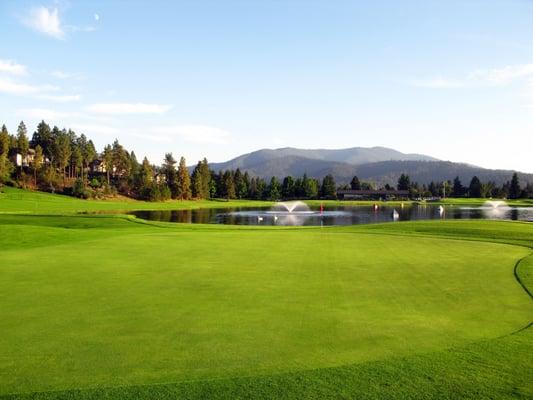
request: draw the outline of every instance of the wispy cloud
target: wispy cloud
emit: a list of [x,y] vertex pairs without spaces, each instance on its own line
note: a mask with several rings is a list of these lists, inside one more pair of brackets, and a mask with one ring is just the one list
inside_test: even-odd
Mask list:
[[38,99],[47,100],[58,102],[73,102],[81,100],[81,95],[46,95],[45,94],[37,96]]
[[87,135],[95,134],[104,135],[115,135],[119,133],[119,131],[117,128],[105,125],[95,124],[88,124],[76,123],[72,125],[72,129],[80,133],[84,133]]
[[25,75],[27,74],[27,70],[26,66],[17,63],[11,60],[1,60],[0,58],[0,72],[8,73],[9,74],[21,76],[21,75]]
[[62,40],[66,36],[60,20],[59,11],[57,8],[49,8],[42,6],[38,7],[35,7],[30,10],[27,16],[22,19],[22,21],[25,25],[38,32]]
[[60,70],[55,70],[50,73],[51,76],[55,78],[64,80],[69,79],[82,79],[83,75],[80,73],[73,73],[67,72]]
[[475,87],[505,86],[525,80],[528,85],[533,86],[533,63],[528,64],[510,65],[499,68],[485,69],[479,69],[469,72],[465,76],[458,78],[441,77],[441,76],[436,77],[412,79],[410,82],[413,86],[437,89],[449,89]]
[[28,95],[37,94],[45,92],[56,91],[60,89],[56,86],[48,85],[34,85],[23,83],[17,82],[4,78],[0,77],[0,92],[17,95]]
[[30,118],[40,120],[40,119],[56,121],[66,118],[79,116],[77,113],[73,113],[54,110],[42,108],[29,108],[27,109],[23,109],[17,110],[17,115],[23,118]]
[[108,114],[162,114],[170,110],[173,107],[169,105],[156,104],[136,103],[100,103],[96,104],[93,104],[87,107],[87,111],[95,113]]
[[229,143],[231,139],[231,135],[228,131],[214,127],[202,125],[176,125],[170,126],[158,127],[152,130],[156,133],[173,136],[177,136],[188,142],[200,144],[225,144]]

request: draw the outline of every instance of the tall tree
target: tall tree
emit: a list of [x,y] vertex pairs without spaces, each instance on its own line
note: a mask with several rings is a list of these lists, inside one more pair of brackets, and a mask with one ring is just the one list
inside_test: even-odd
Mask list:
[[65,182],[66,176],[66,168],[69,162],[71,155],[71,143],[70,138],[66,131],[62,130],[55,139],[54,146],[54,158],[56,162],[58,167],[63,173],[63,179]]
[[512,174],[512,177],[509,189],[509,198],[514,199],[515,199],[519,198],[521,193],[521,189],[518,176],[516,172]]
[[102,157],[105,170],[107,178],[107,183],[109,187],[110,184],[110,176],[113,169],[113,153],[112,148],[110,145],[106,145],[103,152]]
[[35,146],[35,152],[33,162],[34,182],[35,186],[37,186],[37,175],[43,164],[44,159],[43,158],[43,151],[40,145]]
[[[43,151],[43,155],[47,158],[52,161],[53,159],[53,137],[52,132],[49,125],[42,120],[38,125],[36,130],[33,135],[30,145],[34,148],[38,145],[40,145]],[[55,128],[58,133],[59,129]]]
[[295,184],[294,180],[292,176],[286,176],[283,180],[282,184],[281,193],[282,198],[286,199],[290,199],[295,197]]
[[181,156],[180,160],[177,173],[177,197],[184,200],[190,199],[191,195],[191,191],[190,178],[185,158]]
[[397,189],[400,190],[409,190],[411,185],[409,176],[407,174],[403,174],[403,172],[398,180]]
[[458,175],[454,179],[453,183],[452,196],[455,197],[462,197],[464,194],[464,188]]
[[321,187],[321,193],[322,197],[327,198],[336,198],[336,184],[334,179],[332,175],[328,173],[323,179]]
[[481,183],[478,177],[474,176],[471,180],[469,187],[469,196],[472,198],[477,198],[481,197]]
[[234,179],[233,173],[229,170],[227,170],[223,173],[221,187],[222,185],[222,197],[226,198],[227,199],[232,199],[236,198]]
[[270,183],[268,187],[268,199],[272,201],[276,201],[280,199],[281,195],[281,186],[279,180],[274,176],[271,177]]
[[172,153],[166,153],[162,167],[162,172],[165,176],[165,181],[171,192],[171,198],[178,198],[177,179],[177,172],[175,166],[177,162],[173,157]]
[[17,129],[17,150],[21,157],[21,163],[20,167],[22,171],[24,162],[28,154],[29,148],[29,141],[27,135],[27,129],[23,121],[21,121]]
[[356,176],[354,176],[351,181],[350,184],[351,189],[354,190],[361,190],[361,186],[359,178]]
[[8,131],[5,125],[4,123],[0,131],[0,156],[4,156],[7,158],[10,148],[10,139]]

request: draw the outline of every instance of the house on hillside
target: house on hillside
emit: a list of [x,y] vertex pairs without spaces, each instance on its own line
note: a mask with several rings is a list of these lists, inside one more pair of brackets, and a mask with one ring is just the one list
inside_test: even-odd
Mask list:
[[13,153],[11,157],[10,156],[11,160],[16,167],[27,167],[34,163],[33,162],[35,157],[35,150],[33,149],[29,149],[27,154],[24,157],[21,153],[17,152]]
[[355,190],[346,189],[342,190],[338,190],[337,195],[338,199],[343,200],[407,200],[409,197],[409,191],[405,190]]
[[100,159],[95,159],[90,165],[90,171],[93,173],[97,173],[95,172],[102,173],[106,173],[105,163]]

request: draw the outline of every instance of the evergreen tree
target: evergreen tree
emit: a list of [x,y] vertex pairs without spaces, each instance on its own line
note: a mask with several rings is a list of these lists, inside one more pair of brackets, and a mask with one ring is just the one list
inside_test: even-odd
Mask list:
[[272,201],[277,201],[280,199],[281,195],[281,186],[278,179],[274,176],[270,179],[270,183],[268,187],[268,199]]
[[358,177],[356,176],[354,176],[351,181],[350,186],[352,190],[361,190],[361,185]]
[[295,191],[295,184],[294,180],[292,176],[286,176],[283,180],[281,191],[282,198],[286,199],[290,199],[294,198],[296,194]]
[[201,174],[201,167],[202,163],[200,160],[194,169],[191,178],[192,196],[199,199],[203,198],[202,194],[203,178]]
[[332,175],[328,173],[323,179],[321,187],[321,193],[322,197],[327,198],[336,198],[336,184],[334,179]]
[[[47,158],[52,161],[53,159],[53,136],[51,131],[50,126],[43,121],[41,121],[38,125],[36,130],[33,135],[30,144],[34,149],[38,145],[40,145],[43,151],[43,155]],[[56,128],[58,133],[60,131]]]
[[519,198],[521,194],[521,190],[517,173],[513,173],[509,188],[509,198],[511,199],[515,199]]
[[35,186],[37,186],[37,175],[43,164],[44,159],[43,158],[43,153],[42,149],[40,145],[37,145],[35,148],[34,160],[33,161],[34,182]]
[[4,123],[0,131],[0,156],[4,156],[7,158],[10,148],[10,139],[8,131],[5,125]]
[[54,147],[53,149],[54,159],[56,161],[58,168],[62,171],[63,175],[63,180],[67,179],[66,178],[66,168],[69,162],[71,155],[71,144],[70,139],[66,131],[63,130],[58,134],[53,143]]
[[166,153],[165,156],[161,171],[165,176],[166,184],[170,190],[171,197],[175,199],[178,198],[177,172],[175,166],[177,162],[173,157],[172,153]]
[[24,162],[29,150],[29,141],[27,135],[27,130],[25,125],[23,121],[21,121],[17,129],[17,150],[19,154],[20,154],[22,158],[20,167],[22,171],[22,169]]
[[102,157],[107,179],[107,184],[109,187],[110,183],[110,176],[112,172],[113,168],[113,154],[112,149],[110,145],[106,145],[103,152]]
[[234,181],[234,177],[231,171],[230,170],[226,170],[223,174],[222,179],[222,194],[224,198],[229,199],[235,199],[236,197],[235,185]]
[[400,190],[409,190],[411,185],[410,183],[410,179],[408,175],[402,173],[399,179],[398,180],[397,189]]
[[184,200],[190,199],[191,195],[191,191],[190,178],[185,158],[181,156],[180,160],[177,173],[177,198]]
[[459,178],[459,176],[456,176],[454,179],[453,183],[452,196],[455,197],[462,197],[464,194],[464,188]]
[[238,198],[242,199],[247,197],[248,189],[248,184],[245,179],[245,175],[241,172],[239,168],[235,171],[234,179],[236,194],[237,198]]
[[474,176],[471,180],[469,187],[469,196],[472,198],[477,198],[481,197],[481,183],[478,177]]

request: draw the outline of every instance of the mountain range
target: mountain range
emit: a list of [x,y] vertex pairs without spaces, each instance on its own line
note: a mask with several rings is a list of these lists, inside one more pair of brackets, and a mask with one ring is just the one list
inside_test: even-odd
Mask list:
[[[305,173],[310,177],[321,178],[328,174],[333,175],[337,183],[349,183],[354,175],[358,176],[360,180],[373,181],[379,184],[395,184],[402,173],[408,174],[412,180],[421,183],[427,183],[434,181],[453,180],[457,175],[466,185],[475,174],[482,181],[494,181],[498,186],[509,180],[514,171],[506,170],[486,169],[468,164],[440,160],[430,156],[421,154],[403,153],[396,150],[384,147],[356,147],[344,149],[301,149],[288,147],[276,149],[263,149],[239,156],[226,162],[209,164],[214,171],[240,168],[243,172],[247,171],[251,175],[268,179],[273,176],[280,178],[290,175],[295,176],[301,176]],[[533,174],[519,173],[520,182],[533,182]]]

